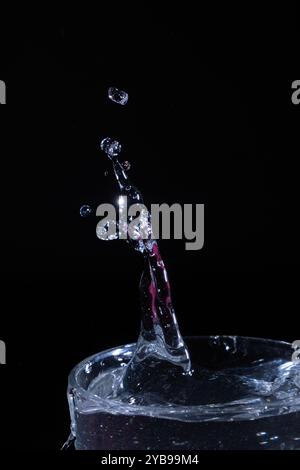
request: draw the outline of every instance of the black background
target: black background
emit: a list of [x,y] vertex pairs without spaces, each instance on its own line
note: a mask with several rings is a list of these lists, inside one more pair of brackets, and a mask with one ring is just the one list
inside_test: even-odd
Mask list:
[[[95,237],[96,216],[83,220],[79,215],[79,207],[86,202],[94,207],[103,202],[113,202],[117,194],[109,163],[99,149],[99,141],[108,134],[122,141],[124,157],[132,162],[131,177],[142,191],[147,203],[205,203],[205,247],[198,252],[186,251],[182,241],[160,241],[161,250],[167,265],[173,289],[173,298],[183,335],[236,334],[292,340],[298,339],[298,272],[299,251],[297,227],[298,207],[299,109],[291,103],[291,83],[298,78],[296,67],[296,14],[250,8],[216,10],[210,13],[195,6],[149,7],[102,5],[97,13],[85,10],[81,18],[48,12],[14,16],[2,30],[0,76],[7,83],[7,105],[1,107],[1,307],[0,336],[7,344],[7,366],[0,367],[1,448],[37,449],[59,449],[70,431],[66,397],[67,376],[71,368],[82,359],[104,348],[136,340],[139,328],[138,284],[143,262],[124,242],[102,242]],[[129,104],[124,108],[107,101],[107,89],[111,84],[129,92]]]

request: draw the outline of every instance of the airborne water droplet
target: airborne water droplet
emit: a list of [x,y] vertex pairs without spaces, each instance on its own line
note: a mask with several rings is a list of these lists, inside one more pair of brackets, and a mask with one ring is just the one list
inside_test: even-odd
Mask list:
[[92,213],[93,212],[91,207],[88,205],[83,205],[82,207],[81,205],[80,212],[80,216],[85,218],[86,217],[90,216]]
[[118,89],[114,87],[110,87],[108,90],[108,95],[109,99],[118,104],[122,105],[126,105],[128,101],[128,94],[124,91]]
[[101,150],[105,152],[108,156],[111,160],[112,159],[120,154],[121,150],[121,145],[118,141],[114,140],[111,138],[107,137],[102,140],[100,146],[101,146]]

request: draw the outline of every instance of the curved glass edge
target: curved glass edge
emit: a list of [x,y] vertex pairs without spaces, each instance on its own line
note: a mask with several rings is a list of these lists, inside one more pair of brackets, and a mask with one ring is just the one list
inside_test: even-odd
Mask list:
[[[103,412],[116,415],[120,414],[138,416],[136,415],[162,419],[177,420],[188,422],[229,421],[238,421],[260,419],[276,415],[275,411],[282,410],[277,415],[287,414],[300,411],[300,396],[291,403],[285,403],[284,409],[281,400],[274,401],[274,403],[265,410],[265,404],[263,399],[259,398],[251,403],[241,400],[230,402],[220,408],[219,405],[175,406],[170,410],[163,406],[157,406],[151,410],[149,406],[133,405],[130,406],[111,400],[101,398],[88,391],[81,386],[78,381],[79,374],[86,368],[87,364],[91,365],[102,361],[107,358],[114,357],[126,353],[130,356],[134,351],[135,347],[135,343],[130,343],[124,345],[111,348],[105,350],[88,357],[76,365],[71,371],[69,375],[68,390],[68,398],[72,422],[75,422],[74,410],[78,408],[78,403],[85,403],[84,413],[88,413]],[[278,347],[288,348],[292,350],[292,344],[287,342],[256,337],[247,337],[237,336],[236,338],[249,342],[256,341]],[[184,338],[187,340],[194,340],[209,341],[215,338],[232,339],[234,336],[226,335],[215,336],[211,335],[209,336],[189,336]],[[243,405],[247,406],[246,412],[240,412]],[[72,430],[73,435],[76,430]]]

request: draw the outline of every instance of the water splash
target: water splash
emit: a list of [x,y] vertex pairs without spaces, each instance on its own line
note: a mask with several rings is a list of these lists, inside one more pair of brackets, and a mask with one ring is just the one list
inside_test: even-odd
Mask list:
[[[122,387],[140,388],[143,382],[142,377],[145,373],[149,374],[149,370],[154,374],[155,364],[161,366],[161,362],[166,363],[169,367],[174,366],[181,372],[189,373],[191,369],[189,354],[179,330],[175,313],[172,303],[170,285],[167,272],[156,241],[152,236],[151,219],[148,210],[139,215],[139,224],[136,228],[135,236],[130,235],[129,240],[134,249],[144,254],[145,266],[140,282],[140,298],[142,314],[141,329],[135,353],[125,372]],[[131,182],[127,174],[129,161],[125,166],[118,159],[121,149],[121,144],[108,137],[101,141],[101,148],[112,162],[114,173],[120,190],[119,205],[122,210],[122,198],[126,195],[128,206],[138,203],[144,206],[142,194]],[[145,367],[151,363],[151,369]],[[149,233],[146,238],[144,232]],[[122,226],[122,230],[127,229]]]

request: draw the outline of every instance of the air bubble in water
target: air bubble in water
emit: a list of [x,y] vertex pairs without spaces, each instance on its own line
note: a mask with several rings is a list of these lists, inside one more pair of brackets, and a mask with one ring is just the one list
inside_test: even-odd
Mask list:
[[118,89],[114,87],[110,87],[108,90],[108,95],[109,99],[118,104],[122,105],[126,105],[128,101],[128,94],[124,91]]
[[111,160],[112,159],[120,154],[121,150],[121,145],[118,141],[114,140],[111,138],[107,137],[102,140],[100,146],[101,144],[101,150],[105,152]]
[[80,212],[80,216],[83,217],[87,217],[91,215],[92,213],[92,208],[88,205],[83,205],[82,207],[81,205]]

